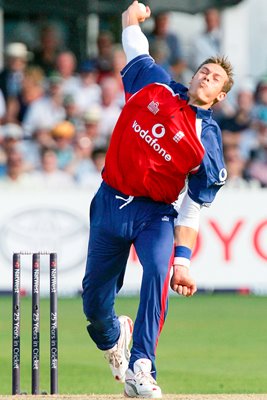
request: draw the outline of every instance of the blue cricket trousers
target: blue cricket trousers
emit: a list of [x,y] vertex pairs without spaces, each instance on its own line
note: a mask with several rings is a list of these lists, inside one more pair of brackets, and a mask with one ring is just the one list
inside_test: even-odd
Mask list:
[[156,372],[155,359],[155,352],[158,340],[167,312],[169,280],[174,238],[174,226],[173,222],[177,214],[172,205],[154,201],[148,198],[141,197],[129,198],[122,193],[115,190],[103,182],[92,201],[90,209],[90,236],[89,240],[86,270],[83,282],[83,301],[84,313],[90,323],[87,328],[89,334],[99,349],[104,350],[110,349],[117,343],[120,333],[119,322],[114,310],[115,297],[122,286],[128,257],[131,245],[133,244],[143,268],[143,274],[140,292],[140,301],[133,332],[133,343],[129,367],[133,369],[133,363],[140,358],[149,358],[152,362],[152,370]]

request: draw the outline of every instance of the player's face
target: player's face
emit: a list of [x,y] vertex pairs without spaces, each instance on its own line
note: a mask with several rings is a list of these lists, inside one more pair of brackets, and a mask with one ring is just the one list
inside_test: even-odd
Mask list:
[[219,101],[223,100],[226,96],[226,94],[223,90],[223,85],[227,82],[228,78],[226,71],[219,65],[211,63],[203,65],[192,78],[189,89],[189,93],[190,103],[199,106],[203,108],[208,108],[212,105],[215,100]]

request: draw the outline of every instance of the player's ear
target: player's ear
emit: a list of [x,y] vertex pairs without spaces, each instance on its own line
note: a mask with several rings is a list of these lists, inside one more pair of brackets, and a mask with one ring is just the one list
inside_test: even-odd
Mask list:
[[225,99],[227,95],[227,93],[223,91],[221,92],[220,92],[216,98],[217,102],[219,102]]

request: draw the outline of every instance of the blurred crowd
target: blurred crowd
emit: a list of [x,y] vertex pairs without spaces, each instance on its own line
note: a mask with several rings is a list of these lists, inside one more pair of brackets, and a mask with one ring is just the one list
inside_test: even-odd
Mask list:
[[[58,188],[75,186],[88,187],[92,181],[100,181],[111,134],[124,103],[124,95],[120,72],[125,65],[125,56],[120,44],[116,43],[110,31],[99,31],[97,42],[97,56],[78,62],[74,54],[59,43],[53,26],[47,25],[40,32],[40,46],[31,52],[23,42],[12,42],[5,47],[5,65],[0,74],[0,185],[15,184],[21,186]],[[267,187],[267,77],[262,77],[256,85],[246,85],[238,88],[234,101],[217,104],[214,108],[214,116],[222,129],[225,160],[228,172],[227,187]],[[167,70],[175,80],[187,85],[195,69],[204,59],[221,53],[222,36],[219,11],[215,9],[209,9],[204,13],[205,30],[199,34],[190,47],[190,54],[185,56],[180,38],[169,30],[169,14],[163,13],[155,16],[153,29],[147,33],[152,57]]]

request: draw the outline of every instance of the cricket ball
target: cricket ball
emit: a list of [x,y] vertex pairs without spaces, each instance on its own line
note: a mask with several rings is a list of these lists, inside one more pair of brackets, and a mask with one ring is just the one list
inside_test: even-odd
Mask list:
[[144,17],[145,17],[146,13],[146,6],[142,3],[139,2],[138,4],[141,16]]

